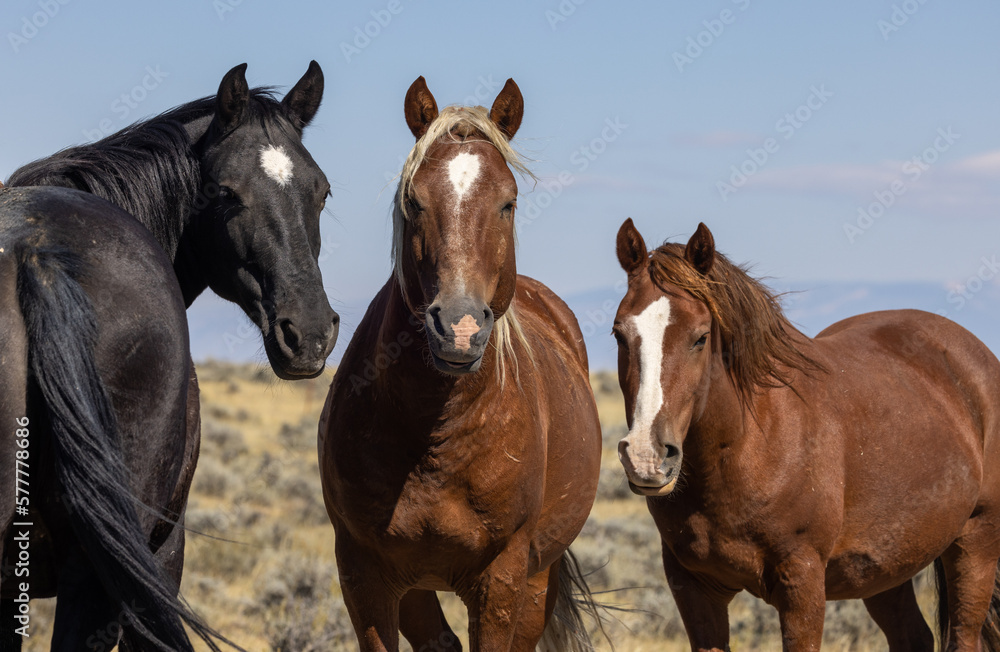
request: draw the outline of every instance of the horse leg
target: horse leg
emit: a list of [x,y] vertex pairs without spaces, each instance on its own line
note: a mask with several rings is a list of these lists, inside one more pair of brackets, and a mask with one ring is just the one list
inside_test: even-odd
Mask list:
[[[166,572],[167,577],[171,579],[179,593],[183,568],[185,536],[182,516],[166,541],[154,554],[156,560]],[[139,652],[142,648],[142,641],[135,641],[125,629],[119,644],[119,652]]]
[[[0,603],[0,652],[20,652],[23,641],[23,637],[15,630],[21,625],[15,618],[20,615],[19,608],[20,604],[11,599],[2,599]],[[19,581],[15,574],[15,566],[11,564],[0,569],[0,585],[18,587]],[[0,558],[2,558],[3,544],[7,537],[7,529],[0,529]],[[9,501],[11,517],[14,511],[13,491]],[[12,520],[5,515],[6,522]],[[16,560],[16,552],[12,555]]]
[[[200,419],[200,392],[194,363],[191,360],[185,419],[185,441],[183,469],[175,487],[173,496],[165,512],[168,516],[177,513],[176,525],[170,525],[164,522],[158,523],[151,536],[151,546],[157,546],[153,553],[156,560],[163,569],[179,594],[183,570],[185,542],[185,534],[184,523],[188,496],[200,451],[201,424]],[[141,641],[136,641],[126,632],[123,636],[119,648],[120,652],[128,652],[141,649]],[[169,533],[164,539],[160,527],[170,527]]]
[[682,566],[664,542],[662,549],[664,568],[668,583],[687,633],[693,652],[728,652],[730,632],[727,607],[737,593],[706,586]]
[[919,609],[911,580],[894,588],[864,599],[864,603],[870,615],[886,636],[890,652],[932,652],[934,648],[934,641],[932,633]]
[[[562,565],[562,555],[553,564],[528,579],[527,590],[523,597],[521,611],[515,632],[512,650],[528,652],[535,650],[546,631],[547,627],[557,627],[560,623],[552,623],[551,619],[559,596],[560,572]],[[571,649],[568,639],[546,649],[552,652]],[[568,628],[563,628],[559,631],[572,635]]]
[[73,652],[83,649],[112,650],[117,642],[122,628],[116,609],[107,596],[93,567],[81,548],[75,545],[60,568],[58,584],[58,594],[51,646],[51,652]]
[[0,652],[20,652],[23,640],[23,637],[14,630],[18,624],[15,618],[19,613],[18,604],[12,600],[0,600],[0,621],[3,625],[0,629]]
[[997,576],[997,533],[989,518],[981,516],[968,521],[962,533],[941,556],[948,592],[949,633],[947,650],[954,652],[980,650],[983,626],[987,616]]
[[414,652],[426,652],[432,650],[436,652],[461,652],[462,648],[461,643],[448,624],[441,608],[437,595],[434,591],[420,590],[415,589],[407,592],[400,601],[399,610],[399,630],[410,644]]
[[766,577],[774,578],[768,583],[769,595],[768,602],[778,610],[783,642],[783,651],[788,652],[819,652],[822,640],[825,612],[825,565],[814,551],[806,550],[791,553],[779,562]]
[[478,579],[471,592],[463,592],[462,597],[469,610],[469,640],[471,652],[502,651],[511,650],[516,626],[519,622],[525,594],[528,589],[527,571],[528,545],[526,536],[524,541],[512,541],[489,565]]
[[392,592],[379,568],[379,564],[364,547],[354,544],[345,528],[336,528],[335,549],[342,594],[358,639],[361,652],[397,652],[399,642],[400,610],[399,606],[401,595]]

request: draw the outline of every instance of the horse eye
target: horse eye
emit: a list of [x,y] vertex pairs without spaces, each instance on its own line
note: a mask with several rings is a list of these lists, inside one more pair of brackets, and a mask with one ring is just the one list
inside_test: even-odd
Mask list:
[[625,338],[620,331],[616,330],[612,330],[612,334],[616,341],[620,347],[627,347],[627,342]]
[[516,206],[516,202],[510,202],[503,208],[501,212],[501,216],[505,219],[510,219],[511,216]]
[[406,198],[406,212],[408,216],[415,216],[420,214],[423,210],[422,206],[413,198]]
[[698,339],[694,345],[695,348],[702,348],[706,344],[709,334],[705,333]]

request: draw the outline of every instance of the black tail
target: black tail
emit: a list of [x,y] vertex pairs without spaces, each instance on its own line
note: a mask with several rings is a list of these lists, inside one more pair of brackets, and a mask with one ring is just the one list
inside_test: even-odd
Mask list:
[[[982,630],[982,637],[985,644],[985,649],[991,652],[1000,652],[1000,563],[998,563],[997,573],[987,617]],[[947,648],[949,640],[948,590],[942,561],[938,558],[934,563],[935,576],[937,585],[938,599],[938,616],[937,620],[939,639],[942,650]]]
[[596,649],[584,621],[583,615],[587,614],[596,622],[602,635],[611,643],[604,629],[598,605],[585,579],[578,561],[572,551],[567,550],[563,554],[559,571],[558,594],[552,617],[547,625],[538,648],[547,652],[592,652]]
[[107,391],[98,374],[94,358],[98,324],[91,304],[79,283],[83,265],[76,253],[63,249],[34,249],[19,257],[18,296],[29,339],[29,368],[48,408],[57,476],[70,505],[70,519],[75,533],[113,605],[125,615],[124,626],[145,642],[140,649],[193,650],[182,623],[186,624],[214,650],[220,649],[211,638],[217,635],[190,612],[182,602],[154,558],[143,535],[136,512],[136,500],[128,486],[115,415]]

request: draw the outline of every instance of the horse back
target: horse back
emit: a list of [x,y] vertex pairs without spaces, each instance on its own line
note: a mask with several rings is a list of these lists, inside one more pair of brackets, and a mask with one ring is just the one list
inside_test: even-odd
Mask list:
[[896,379],[895,385],[902,383],[919,383],[932,388],[942,397],[954,397],[986,445],[996,437],[995,445],[1000,446],[1000,361],[986,345],[962,326],[939,315],[917,310],[893,310],[867,313],[849,318],[833,324],[816,336],[815,342],[826,350],[834,368],[839,356],[869,360],[873,375]]

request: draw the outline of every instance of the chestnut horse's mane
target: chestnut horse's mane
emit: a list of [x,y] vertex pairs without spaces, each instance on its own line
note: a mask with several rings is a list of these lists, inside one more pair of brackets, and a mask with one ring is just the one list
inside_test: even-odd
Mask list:
[[[403,247],[402,241],[405,221],[409,218],[406,213],[407,197],[414,178],[432,145],[443,139],[451,139],[457,142],[467,141],[469,136],[479,135],[497,149],[507,164],[524,177],[535,178],[527,166],[525,158],[512,147],[507,138],[490,118],[487,109],[483,107],[448,106],[444,108],[411,150],[399,176],[400,180],[394,197],[392,253],[395,274],[401,291],[406,292],[401,259]],[[508,356],[516,362],[513,346],[514,339],[520,342],[531,359],[531,348],[525,337],[512,302],[507,311],[495,320],[493,342],[497,351],[498,377],[503,380],[506,361]]]
[[798,346],[804,338],[788,320],[782,310],[778,295],[769,290],[762,282],[750,276],[745,266],[735,265],[722,254],[715,252],[714,262],[707,275],[700,273],[685,259],[685,246],[677,243],[666,243],[651,253],[649,269],[652,281],[662,290],[669,284],[687,291],[707,306],[719,328],[720,348],[727,371],[743,404],[748,406],[754,393],[759,390],[790,385],[790,371],[796,370],[809,374],[826,370],[822,365]]

